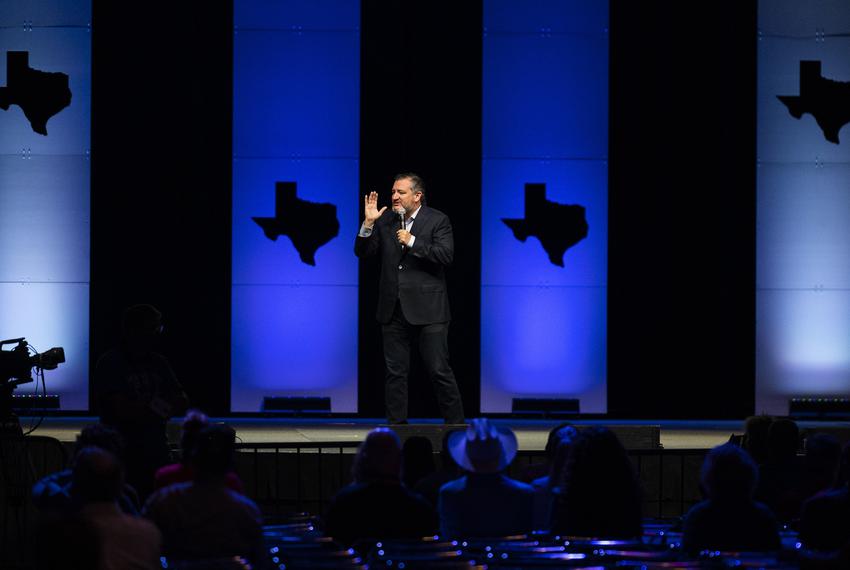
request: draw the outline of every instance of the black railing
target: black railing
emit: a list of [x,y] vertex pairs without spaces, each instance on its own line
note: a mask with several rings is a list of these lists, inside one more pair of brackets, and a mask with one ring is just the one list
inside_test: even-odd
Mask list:
[[266,515],[281,515],[304,511],[323,513],[326,509],[330,499],[342,487],[349,483],[354,454],[360,442],[346,442],[300,443],[241,443],[237,445],[236,468],[246,487],[246,494],[258,504]]
[[[360,442],[346,442],[302,443],[242,443],[237,446],[237,470],[245,483],[248,496],[255,500],[267,515],[286,515],[298,512],[324,513],[330,500],[339,489],[350,482],[353,457]],[[644,516],[659,518],[673,518],[681,516],[694,504],[700,500],[699,483],[699,470],[707,450],[695,449],[648,449],[628,451],[640,478],[644,496]],[[535,464],[545,461],[544,451],[521,451],[509,470],[509,476],[520,478]]]

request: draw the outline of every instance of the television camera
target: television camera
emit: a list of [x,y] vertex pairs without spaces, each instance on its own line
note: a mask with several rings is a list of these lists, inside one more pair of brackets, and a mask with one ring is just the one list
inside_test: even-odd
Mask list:
[[[12,410],[12,393],[18,385],[33,382],[32,370],[35,369],[39,371],[57,369],[58,365],[65,362],[64,348],[60,347],[54,347],[42,353],[36,352],[27,342],[25,338],[18,338],[0,341],[0,422],[4,423],[13,417]],[[16,345],[8,351],[2,348],[9,345]]]
[[[64,349],[60,347],[54,347],[43,353],[38,353],[31,349],[24,337],[0,341],[0,385],[10,385],[15,386],[33,381],[31,373],[33,368],[48,370],[56,369],[60,363],[65,363]],[[3,346],[17,344],[12,350],[3,350]]]

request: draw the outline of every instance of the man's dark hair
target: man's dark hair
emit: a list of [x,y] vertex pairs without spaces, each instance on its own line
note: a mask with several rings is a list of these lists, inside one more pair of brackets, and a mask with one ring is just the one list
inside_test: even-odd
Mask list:
[[197,469],[199,478],[215,478],[225,475],[232,467],[235,442],[235,432],[232,427],[222,424],[213,424],[201,430],[196,440],[191,453],[190,459]]
[[376,481],[400,481],[402,456],[400,438],[391,428],[379,427],[370,431],[359,447],[354,459],[352,467],[352,474],[355,483],[366,483]]
[[605,427],[593,426],[578,432],[569,448],[562,471],[558,477],[558,492],[552,515],[552,532],[569,535],[620,538],[632,538],[640,536],[642,527],[641,496],[640,487],[635,469],[622,444],[614,433]]
[[397,174],[393,181],[398,181],[404,179],[410,179],[412,191],[421,193],[421,204],[425,206],[426,197],[424,180],[417,174],[410,172]]
[[82,429],[76,440],[75,455],[81,450],[87,447],[97,447],[107,451],[119,458],[123,457],[125,446],[122,436],[115,429],[100,423],[96,423],[87,425]]
[[773,420],[772,416],[762,415],[748,417],[745,422],[745,433],[741,445],[750,455],[753,460],[758,464],[762,464],[766,462],[768,458],[768,434],[770,426]]
[[118,458],[110,452],[96,446],[90,446],[82,449],[77,453],[73,470],[72,494],[84,504],[100,502],[112,502],[117,500],[121,494],[123,487],[123,468]]
[[773,421],[770,425],[768,432],[768,448],[769,458],[772,462],[787,460],[796,456],[800,446],[799,435],[799,429],[797,425],[793,420],[781,418]]
[[701,472],[701,483],[704,491],[709,499],[723,501],[740,501],[745,502],[751,500],[758,481],[758,470],[754,461],[746,451],[735,445],[727,443],[714,448],[706,455]]

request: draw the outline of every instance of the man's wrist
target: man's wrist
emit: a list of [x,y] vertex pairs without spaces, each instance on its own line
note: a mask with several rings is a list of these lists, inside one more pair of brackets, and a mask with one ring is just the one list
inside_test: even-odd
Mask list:
[[358,233],[358,237],[367,238],[371,236],[373,232],[373,227],[367,226],[366,222],[364,222],[361,227]]

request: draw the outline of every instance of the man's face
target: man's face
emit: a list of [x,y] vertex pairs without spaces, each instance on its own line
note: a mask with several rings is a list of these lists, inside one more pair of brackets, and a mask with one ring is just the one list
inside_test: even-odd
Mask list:
[[408,178],[403,178],[394,182],[392,193],[392,209],[395,211],[402,209],[407,213],[411,213],[419,206],[421,198],[421,193],[412,191],[412,181]]

